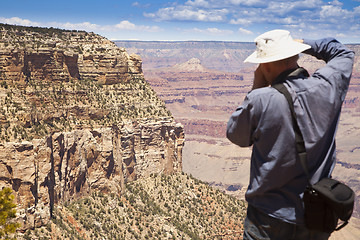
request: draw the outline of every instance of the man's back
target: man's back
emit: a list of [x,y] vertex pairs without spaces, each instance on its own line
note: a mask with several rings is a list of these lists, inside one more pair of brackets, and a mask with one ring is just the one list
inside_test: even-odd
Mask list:
[[[300,163],[296,160],[295,139],[289,106],[283,95],[273,88],[258,88],[248,94],[243,104],[233,114],[228,123],[227,134],[228,138],[237,145],[244,146],[254,145],[251,161],[250,181],[246,197],[249,204],[268,215],[290,223],[303,224],[303,215],[302,194],[306,185],[306,177]],[[334,39],[326,39],[319,41],[310,41],[306,42],[313,48],[307,52],[326,61],[327,65],[317,71],[309,78],[304,73],[285,79],[276,79],[273,84],[284,82],[292,96],[299,126],[304,138],[308,157],[308,165],[312,176],[312,181],[316,182],[321,178],[330,175],[335,163],[335,133],[341,109],[341,105],[346,93],[351,75],[354,54]]]

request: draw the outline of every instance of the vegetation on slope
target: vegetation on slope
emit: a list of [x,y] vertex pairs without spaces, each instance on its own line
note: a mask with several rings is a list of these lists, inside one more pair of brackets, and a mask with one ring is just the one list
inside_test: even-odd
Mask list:
[[11,85],[5,82],[0,83],[0,103],[2,107],[0,109],[0,139],[3,141],[15,141],[30,140],[34,138],[39,138],[56,131],[70,131],[76,128],[89,127],[109,126],[120,123],[125,120],[129,119],[133,120],[139,118],[153,118],[170,117],[171,113],[166,109],[164,103],[158,98],[154,92],[143,78],[135,78],[131,81],[112,85],[101,85],[93,80],[82,80],[56,83],[47,81],[39,81],[33,80],[28,82],[26,86],[21,86],[17,84]]
[[11,237],[15,232],[16,230],[20,225],[13,220],[16,218],[16,205],[14,202],[14,197],[12,194],[12,189],[8,188],[3,188],[0,192],[0,239],[14,239]]
[[245,214],[245,202],[227,195],[183,173],[178,173],[173,175],[153,175],[147,178],[137,180],[127,184],[125,192],[120,196],[112,194],[108,195],[94,192],[91,196],[76,201],[62,207],[58,205],[51,223],[39,229],[29,230],[19,239],[233,239],[242,238],[243,229],[242,224]]

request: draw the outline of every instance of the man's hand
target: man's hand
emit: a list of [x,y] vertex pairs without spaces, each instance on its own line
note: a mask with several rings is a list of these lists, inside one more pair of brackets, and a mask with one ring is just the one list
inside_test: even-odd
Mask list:
[[259,64],[258,68],[255,70],[254,74],[254,78],[253,85],[252,89],[255,89],[269,86],[269,84],[266,80],[264,73],[263,67],[262,64]]

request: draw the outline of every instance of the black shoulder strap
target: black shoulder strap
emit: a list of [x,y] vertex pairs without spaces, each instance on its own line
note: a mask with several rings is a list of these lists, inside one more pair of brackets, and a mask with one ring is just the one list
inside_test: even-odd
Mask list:
[[272,86],[274,88],[284,95],[289,105],[291,111],[293,126],[295,132],[296,148],[300,162],[307,176],[308,180],[309,184],[310,182],[310,177],[307,165],[307,155],[305,145],[302,134],[298,125],[295,110],[294,112],[294,107],[291,95],[287,89],[284,84],[276,84]]

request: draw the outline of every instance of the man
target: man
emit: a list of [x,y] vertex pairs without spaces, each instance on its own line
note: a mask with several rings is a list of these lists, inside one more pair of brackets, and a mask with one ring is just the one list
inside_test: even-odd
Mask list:
[[[290,109],[285,97],[274,88],[268,86],[280,83],[284,84],[292,96],[298,124],[303,136],[308,157],[307,161],[312,183],[317,182],[321,178],[330,176],[335,165],[335,134],[341,110],[341,106],[346,94],[351,76],[353,63],[354,53],[336,40],[331,38],[314,41],[310,40],[293,40],[288,31],[282,30],[274,30],[263,34],[256,38],[256,51],[248,57],[244,62],[259,63],[254,75],[253,90],[248,93],[243,103],[230,117],[227,127],[227,136],[230,141],[242,147],[253,146],[252,151],[249,186],[245,195],[248,205],[247,215],[244,225],[244,239],[298,239],[315,240],[328,239],[330,234],[321,232],[311,231],[304,226],[304,210],[302,198],[307,182],[307,177],[298,159],[295,144],[295,134],[293,128]],[[313,75],[309,76],[305,69],[299,68],[297,62],[299,55],[302,51],[326,62],[325,66],[317,70]]]

